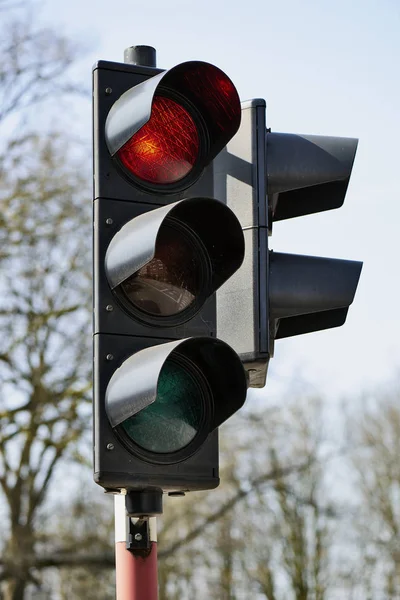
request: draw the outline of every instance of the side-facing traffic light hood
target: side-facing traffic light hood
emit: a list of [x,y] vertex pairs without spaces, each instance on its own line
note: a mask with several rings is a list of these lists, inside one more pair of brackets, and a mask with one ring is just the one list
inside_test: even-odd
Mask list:
[[351,174],[357,148],[358,140],[351,138],[283,133],[267,133],[267,189],[272,216],[272,221],[276,221],[341,207],[344,201]]
[[270,251],[270,262],[269,274],[270,332],[275,339],[297,335],[344,325],[349,307],[353,301],[357,287],[362,267],[362,262],[320,257],[278,253]]

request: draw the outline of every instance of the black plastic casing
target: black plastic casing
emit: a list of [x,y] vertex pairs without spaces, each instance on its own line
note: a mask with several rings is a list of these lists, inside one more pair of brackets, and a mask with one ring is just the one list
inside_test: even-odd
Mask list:
[[218,429],[213,431],[195,454],[181,462],[170,464],[156,464],[142,459],[128,450],[111,426],[105,411],[104,402],[107,385],[116,368],[132,354],[147,347],[165,342],[165,339],[136,337],[106,334],[95,334],[94,340],[94,481],[107,489],[117,490],[124,489],[147,489],[156,488],[171,492],[205,490],[217,487],[219,483],[218,468]]
[[216,318],[215,295],[207,300],[200,312],[189,321],[178,327],[156,327],[140,322],[127,313],[111,289],[106,276],[104,262],[107,248],[112,238],[124,224],[144,212],[185,198],[214,196],[213,172],[212,165],[206,168],[196,182],[182,192],[168,194],[157,194],[142,190],[129,180],[109,153],[105,138],[105,124],[108,112],[115,101],[128,89],[161,72],[157,69],[127,64],[100,61],[93,67],[93,171],[94,175],[93,212],[93,264],[94,286],[93,293],[94,411],[94,481],[105,488],[112,491],[156,488],[171,492],[179,492],[212,489],[219,485],[218,430],[211,433],[195,454],[177,463],[165,465],[146,461],[129,451],[123,444],[110,424],[105,411],[105,394],[108,383],[116,369],[131,355],[147,347],[182,338],[200,336],[216,336]]

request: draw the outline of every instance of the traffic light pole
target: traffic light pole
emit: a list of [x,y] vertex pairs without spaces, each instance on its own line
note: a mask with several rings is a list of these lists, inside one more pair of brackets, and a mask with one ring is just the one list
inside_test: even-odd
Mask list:
[[126,495],[115,495],[115,545],[116,567],[116,600],[158,600],[157,546],[157,540],[156,517],[134,518],[127,516],[125,503]]

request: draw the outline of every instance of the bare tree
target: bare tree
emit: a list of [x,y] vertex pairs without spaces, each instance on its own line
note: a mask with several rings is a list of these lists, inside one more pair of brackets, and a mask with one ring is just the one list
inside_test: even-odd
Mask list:
[[0,485],[6,499],[10,517],[8,531],[3,533],[4,546],[2,579],[13,581],[12,599],[22,598],[26,583],[32,579],[32,568],[35,562],[35,516],[45,497],[58,461],[72,451],[79,452],[78,444],[83,431],[87,428],[89,410],[84,404],[90,400],[90,348],[89,344],[90,308],[89,248],[90,244],[89,206],[86,174],[82,172],[79,159],[75,165],[69,157],[66,140],[56,135],[42,136],[31,135],[10,144],[1,162],[0,178],[1,208],[0,236],[2,277],[1,282],[0,320],[3,334],[0,341],[1,410],[0,415]]
[[199,599],[215,597],[231,600],[251,597],[270,600],[325,600],[329,591],[334,591],[336,584],[330,555],[336,542],[335,529],[338,518],[325,485],[325,471],[329,469],[332,449],[326,450],[323,436],[321,404],[307,399],[283,410],[241,413],[224,426],[221,436],[221,446],[223,462],[221,487],[208,493],[190,494],[187,499],[173,500],[167,504],[160,539],[161,600],[170,600],[177,598]]
[[39,2],[24,0],[19,1],[3,0],[0,4],[2,20],[0,43],[0,123],[12,114],[25,109],[44,100],[56,98],[71,92],[81,92],[83,87],[81,83],[76,83],[67,79],[66,74],[68,69],[78,56],[79,45],[68,40],[51,29],[38,26],[35,12],[39,7]]
[[[258,495],[258,518],[252,520],[254,542],[260,550],[247,560],[247,573],[258,585],[258,590],[269,600],[292,599],[299,600],[324,600],[329,582],[328,578],[331,568],[329,557],[334,544],[333,527],[336,516],[325,485],[325,473],[329,466],[330,455],[326,449],[326,440],[324,436],[322,403],[316,400],[298,398],[295,402],[289,404],[270,419],[266,452],[268,460],[275,474],[268,487],[264,487]],[[302,463],[304,468],[287,470],[288,466]],[[260,439],[263,435],[259,424]],[[263,447],[259,439],[258,448]]]
[[362,406],[350,420],[350,428],[354,445],[353,463],[357,474],[356,485],[358,505],[356,522],[358,534],[357,541],[358,553],[364,564],[361,580],[365,591],[365,596],[378,600],[382,598],[393,600],[400,597],[400,481],[400,409],[398,383],[395,382],[388,392],[382,390],[363,399]]
[[79,90],[66,79],[66,70],[74,60],[77,48],[52,30],[38,27],[35,17],[36,2],[3,0],[0,4],[2,15],[0,51],[0,125],[13,115],[25,120],[24,127],[16,127],[18,120],[6,128],[0,158],[0,318],[2,335],[0,342],[0,486],[6,505],[8,520],[2,520],[2,556],[0,578],[7,598],[22,599],[28,583],[38,581],[33,568],[39,563],[36,553],[38,511],[45,501],[59,459],[80,456],[79,440],[87,427],[89,411],[90,367],[89,333],[90,315],[90,198],[88,188],[89,168],[82,168],[82,148],[72,148],[65,137],[56,132],[40,133],[33,120],[26,121],[27,110],[58,95]]
[[49,505],[46,511],[42,509],[37,520],[37,535],[36,552],[43,574],[41,584],[38,590],[42,596],[48,593],[50,599],[56,595],[62,600],[68,600],[72,598],[83,598],[87,600],[111,600],[115,598],[114,545],[113,500],[109,495],[89,495],[87,481],[88,474],[85,470],[79,477],[82,486],[73,497],[66,497],[63,501]]

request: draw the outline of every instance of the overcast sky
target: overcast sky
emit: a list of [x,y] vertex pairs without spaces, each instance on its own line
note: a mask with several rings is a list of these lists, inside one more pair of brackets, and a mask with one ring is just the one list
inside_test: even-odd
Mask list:
[[[158,52],[158,67],[169,68],[185,60],[196,59],[212,62],[224,70],[234,82],[242,100],[258,97],[267,99],[267,125],[276,131],[356,137],[360,140],[352,176],[344,205],[341,209],[276,224],[269,245],[276,251],[364,260],[364,266],[356,297],[343,327],[277,342],[265,394],[296,380],[335,397],[357,393],[381,383],[397,374],[400,363],[400,275],[399,260],[400,235],[399,153],[400,127],[400,2],[396,0],[271,0],[239,2],[235,0],[172,1],[102,0],[47,0],[40,16],[45,23],[84,44],[87,50],[78,66],[79,73],[90,82],[92,65],[99,59],[122,61],[124,48],[136,44],[154,45]],[[82,138],[89,139],[91,127],[89,107],[78,116]]]

